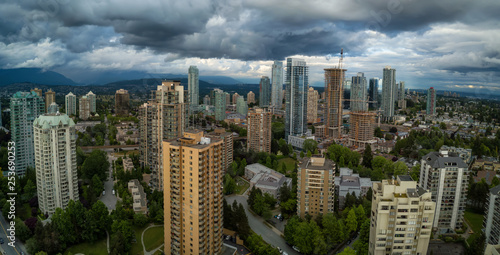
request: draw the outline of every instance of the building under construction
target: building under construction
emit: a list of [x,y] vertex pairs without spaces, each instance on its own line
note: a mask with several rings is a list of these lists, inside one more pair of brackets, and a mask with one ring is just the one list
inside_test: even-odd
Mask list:
[[372,112],[360,111],[355,112],[351,112],[350,117],[350,128],[349,137],[350,145],[355,148],[364,149],[366,144],[370,143],[375,142],[374,137],[374,129],[375,119],[376,113]]
[[342,113],[343,103],[342,104],[344,88],[343,87],[343,82],[346,70],[341,68],[339,63],[339,67],[329,68],[325,69],[325,79],[326,101],[327,106],[325,114],[326,114],[325,120],[327,129],[327,131],[325,134],[327,138],[332,138],[337,139],[341,138],[342,117]]

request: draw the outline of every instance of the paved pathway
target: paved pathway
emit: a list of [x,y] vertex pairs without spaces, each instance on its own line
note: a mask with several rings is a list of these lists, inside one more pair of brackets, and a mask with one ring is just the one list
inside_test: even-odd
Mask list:
[[147,251],[144,243],[144,233],[149,229],[155,227],[164,226],[162,225],[152,225],[150,226],[149,226],[145,229],[144,230],[141,235],[141,242],[143,247],[143,251],[144,255],[152,255],[158,250],[165,245],[163,244],[149,252]]

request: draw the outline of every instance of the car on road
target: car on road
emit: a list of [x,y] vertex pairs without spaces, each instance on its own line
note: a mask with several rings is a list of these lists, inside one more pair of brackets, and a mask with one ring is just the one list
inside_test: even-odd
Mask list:
[[279,247],[277,247],[278,250],[280,254],[283,254],[283,250]]
[[115,190],[113,188],[112,193],[114,196],[115,194]]
[[297,248],[299,247],[293,246],[292,245],[292,249],[296,250],[295,251],[299,252],[301,251]]
[[103,191],[103,197],[105,195],[105,191]]
[[288,253],[284,251],[283,251],[282,255],[288,255]]
[[4,244],[4,242],[3,238],[0,238],[0,244]]

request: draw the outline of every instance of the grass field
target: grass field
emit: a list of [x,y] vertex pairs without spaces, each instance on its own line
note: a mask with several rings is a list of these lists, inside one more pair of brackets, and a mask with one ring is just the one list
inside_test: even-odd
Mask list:
[[467,240],[468,243],[471,243],[476,237],[478,235],[482,232],[481,231],[483,224],[484,215],[474,213],[469,211],[465,211],[465,215],[464,216],[467,221],[474,232],[474,234],[470,236],[469,237]]
[[158,247],[164,243],[164,230],[163,226],[159,226],[148,229],[144,234],[144,242],[146,250],[146,251],[150,251]]
[[235,193],[240,195],[244,193],[249,187],[249,183],[241,178],[242,177],[237,177],[235,180],[237,184],[237,186],[235,190]]
[[284,162],[287,170],[288,175],[289,174],[291,174],[291,172],[295,167],[296,161],[294,159],[290,158],[283,158],[278,161],[278,165],[281,166],[282,162]]
[[143,253],[143,248],[141,238],[142,232],[148,227],[146,226],[141,228],[135,227],[134,226],[135,237],[137,242],[136,243],[132,243],[131,251],[130,254],[133,255],[142,255]]
[[100,240],[95,243],[83,243],[76,245],[73,246],[67,249],[64,254],[66,255],[70,252],[73,254],[81,253],[87,255],[107,255],[108,253],[107,254],[106,238],[105,238],[101,240]]

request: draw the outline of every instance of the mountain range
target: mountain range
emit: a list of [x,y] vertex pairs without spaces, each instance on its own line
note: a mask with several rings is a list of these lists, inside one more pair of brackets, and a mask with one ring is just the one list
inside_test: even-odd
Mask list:
[[[188,78],[187,74],[168,74],[150,73],[139,71],[85,71],[79,72],[75,71],[74,76],[78,79],[78,83],[62,74],[55,71],[50,71],[39,68],[18,68],[16,69],[0,69],[0,86],[3,86],[16,83],[30,83],[52,85],[69,85],[73,86],[92,85],[106,85],[110,83],[127,80],[158,79],[173,79]],[[240,84],[245,83],[238,80],[225,76],[200,76],[199,79],[212,84],[221,84],[225,85],[234,84]]]

